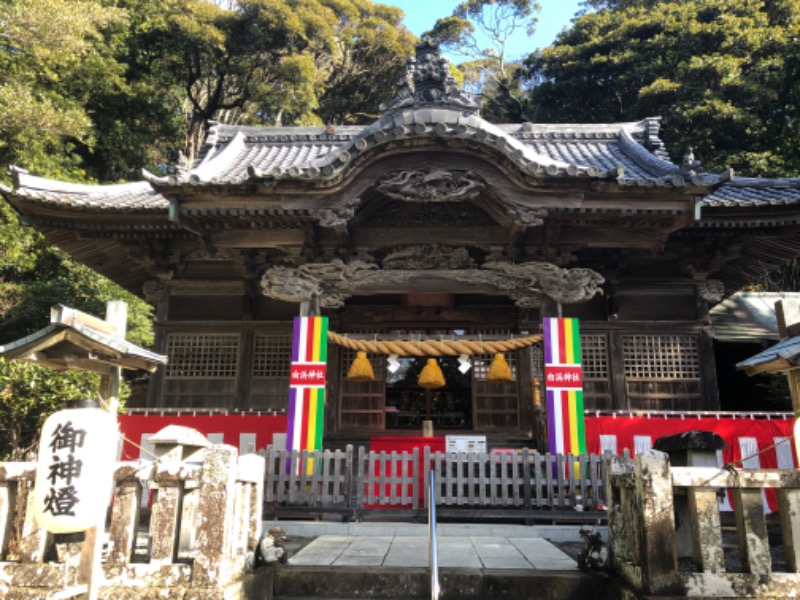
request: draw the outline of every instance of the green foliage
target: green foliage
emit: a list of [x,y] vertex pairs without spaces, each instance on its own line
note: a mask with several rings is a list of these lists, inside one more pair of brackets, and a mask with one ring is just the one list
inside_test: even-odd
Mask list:
[[52,413],[63,408],[68,400],[97,397],[99,379],[97,375],[85,372],[67,372],[56,374],[51,370],[20,361],[10,361],[0,358],[0,460],[23,460],[27,452],[36,450],[39,431],[44,420]]
[[243,0],[226,9],[208,0],[1,0],[0,21],[7,25],[0,51],[0,164],[19,164],[33,173],[71,180],[119,181],[138,178],[140,168],[162,173],[180,149],[192,160],[201,144],[209,119],[231,123],[278,125],[291,124],[364,123],[376,117],[380,103],[392,97],[395,83],[402,75],[405,58],[413,52],[414,36],[401,24],[402,10],[364,0]]
[[0,47],[0,164],[23,164],[29,169],[69,178],[83,177],[78,157],[74,154],[75,144],[93,145],[95,140],[91,119],[85,104],[86,98],[97,89],[121,84],[119,67],[99,46],[103,30],[114,26],[123,15],[118,11],[104,8],[92,0],[6,0],[0,3],[0,21],[3,25],[2,43]]
[[[17,225],[13,211],[0,199],[0,344],[12,342],[47,326],[52,305],[63,304],[102,317],[105,313],[106,301],[123,300],[128,303],[128,339],[143,346],[153,344],[152,309],[146,303],[50,246],[38,232]],[[19,459],[33,444],[41,422],[53,411],[63,407],[65,400],[99,396],[99,376],[83,372],[59,372],[20,361],[0,360],[0,457]],[[123,388],[123,398],[128,390]]]
[[593,3],[599,10],[579,16],[554,45],[528,57],[526,79],[535,86],[532,91],[533,119],[546,122],[593,122],[634,120],[658,114],[664,117],[663,135],[672,156],[679,157],[689,145],[707,169],[718,171],[730,166],[742,175],[783,175],[800,172],[800,162],[796,142],[798,130],[797,115],[800,86],[797,41],[800,30],[800,1],[792,0],[766,4],[757,0],[694,0],[690,2],[625,1]]
[[85,266],[72,260],[59,250],[48,244],[41,235],[32,229],[22,228],[14,222],[13,212],[4,201],[0,200],[0,290],[5,291],[0,302],[0,341],[9,342],[39,330],[49,323],[50,307],[56,304],[63,304],[103,318],[107,301],[122,300],[129,304],[128,331],[127,338],[137,344],[148,345],[153,342],[151,322],[152,308],[143,301]]
[[319,107],[317,111],[323,123],[354,124],[366,124],[379,117],[379,105],[394,97],[397,83],[403,76],[406,58],[414,53],[415,37],[401,24],[402,12],[396,8],[359,0],[345,2],[326,0],[327,9],[333,13],[330,19],[333,24],[331,32],[333,42],[328,52],[315,52],[313,56],[320,78],[324,83],[319,99]]
[[[138,132],[159,134],[154,160],[163,163],[165,143],[175,129],[175,116],[181,124],[180,143],[176,145],[191,159],[195,157],[209,120],[242,124],[279,125],[363,122],[375,116],[380,102],[387,99],[396,80],[401,76],[405,57],[413,51],[413,37],[401,24],[401,10],[363,0],[243,0],[226,9],[205,0],[174,0],[164,3],[153,0],[125,0],[125,9],[136,15],[119,44],[128,51],[118,59],[127,65],[129,79],[136,81],[142,91],[131,96],[132,109],[142,118],[141,108],[161,106],[163,128],[156,128],[157,121],[145,119]],[[132,130],[126,138],[132,141],[124,148],[145,147]],[[124,129],[119,123],[130,119],[115,118],[117,130]]]

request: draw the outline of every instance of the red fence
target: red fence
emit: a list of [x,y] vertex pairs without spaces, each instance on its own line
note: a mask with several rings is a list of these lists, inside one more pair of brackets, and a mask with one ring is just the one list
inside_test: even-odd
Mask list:
[[[789,413],[768,413],[735,415],[731,413],[691,413],[681,414],[655,412],[645,415],[633,415],[626,413],[586,415],[587,453],[600,454],[607,450],[620,454],[626,447],[634,456],[637,450],[651,447],[659,437],[692,430],[716,431],[729,445],[720,458],[726,463],[748,458],[745,467],[758,468],[793,468],[799,464],[790,443],[776,443],[785,438],[791,438],[794,421]],[[258,413],[177,411],[173,412],[151,411],[120,416],[122,432],[128,440],[124,445],[122,460],[133,460],[139,457],[141,452],[137,445],[145,445],[147,438],[169,424],[185,425],[196,429],[215,442],[222,442],[237,447],[243,453],[261,450],[274,442],[273,435],[286,432],[287,415]],[[391,437],[383,439],[412,441],[420,438]],[[382,446],[377,450],[402,451],[409,448],[390,448]]]
[[251,453],[273,444],[274,433],[286,434],[287,418],[285,414],[223,412],[173,411],[166,412],[156,411],[146,412],[120,415],[120,427],[125,438],[121,460],[137,460],[142,454],[140,446],[147,448],[147,438],[169,425],[181,425],[196,429],[215,443],[222,442],[238,448],[241,454]]

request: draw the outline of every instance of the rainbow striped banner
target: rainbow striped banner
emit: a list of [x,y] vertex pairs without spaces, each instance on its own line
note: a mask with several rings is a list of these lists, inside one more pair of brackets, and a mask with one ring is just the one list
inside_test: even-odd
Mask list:
[[583,377],[582,373],[579,322],[576,318],[544,318],[545,379],[548,428],[549,452],[553,454],[586,454],[586,447],[583,395]]
[[290,379],[286,448],[290,451],[315,450],[321,449],[324,418],[328,327],[328,317],[294,317],[294,333]]

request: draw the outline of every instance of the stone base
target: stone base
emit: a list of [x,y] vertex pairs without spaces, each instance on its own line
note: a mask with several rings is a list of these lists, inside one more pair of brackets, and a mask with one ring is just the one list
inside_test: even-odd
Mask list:
[[[183,586],[169,587],[155,587],[113,586],[101,587],[99,591],[99,599],[104,600],[265,600],[271,600],[272,596],[274,573],[274,567],[264,567],[249,573],[224,587],[214,588],[192,588]],[[58,591],[58,588],[12,586],[6,589],[2,589],[3,597],[12,598],[16,600],[40,600]]]

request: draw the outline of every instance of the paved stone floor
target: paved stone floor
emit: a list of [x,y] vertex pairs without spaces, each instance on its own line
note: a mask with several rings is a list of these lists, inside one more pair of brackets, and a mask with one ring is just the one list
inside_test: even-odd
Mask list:
[[[574,560],[550,542],[541,538],[481,536],[467,536],[463,537],[447,536],[438,539],[438,561],[440,568],[505,569],[576,570],[577,566]],[[428,538],[424,536],[392,535],[368,536],[338,535],[323,535],[316,538],[291,558],[288,564],[309,566],[313,565],[395,567],[428,567]]]
[[[265,523],[265,529],[280,525],[289,536],[301,536],[314,539],[289,559],[290,565],[319,566],[359,566],[420,568],[428,566],[428,525],[405,523],[342,523],[277,521]],[[577,570],[576,561],[544,537],[561,540],[580,539],[576,528],[566,529],[561,527],[557,529],[516,525],[490,525],[445,523],[437,527],[438,561],[440,568],[568,570]]]

